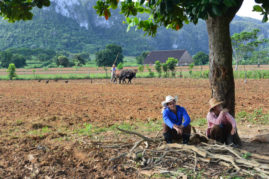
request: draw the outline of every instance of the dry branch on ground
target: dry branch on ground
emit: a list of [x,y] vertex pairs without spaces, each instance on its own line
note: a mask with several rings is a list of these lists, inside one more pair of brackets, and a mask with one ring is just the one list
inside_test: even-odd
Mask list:
[[[141,139],[128,146],[126,143],[121,143],[117,142],[117,145],[113,145],[110,150],[118,150],[118,155],[111,157],[109,161],[134,169],[140,174],[151,176],[157,173],[159,174],[168,173],[177,176],[186,176],[177,170],[181,168],[192,171],[192,175],[196,175],[199,171],[203,171],[203,175],[208,176],[217,175],[221,176],[222,175],[258,176],[262,178],[269,178],[269,167],[267,159],[269,156],[255,155],[248,156],[249,158],[244,157],[247,152],[238,148],[233,148],[229,146],[215,143],[207,139],[211,142],[201,142],[195,145],[187,145],[175,143],[171,144],[166,144],[159,138],[149,138],[137,132],[125,130],[117,128],[122,132],[140,137]],[[98,142],[98,144],[105,148],[109,148],[106,143]],[[260,159],[264,157],[264,161]],[[197,133],[193,135],[200,135]],[[205,137],[202,134],[201,137]],[[113,141],[109,142],[113,144]]]

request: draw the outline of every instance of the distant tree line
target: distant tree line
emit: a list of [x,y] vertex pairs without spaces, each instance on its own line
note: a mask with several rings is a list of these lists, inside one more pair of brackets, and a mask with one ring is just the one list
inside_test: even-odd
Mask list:
[[[0,52],[0,67],[6,68],[12,63],[18,68],[22,68],[26,66],[31,68],[54,67],[71,67],[75,66],[79,67],[84,65],[91,60],[89,53],[85,52],[77,53],[73,53],[65,51],[57,51],[50,49],[34,48],[36,49],[28,48],[12,48]],[[254,64],[269,64],[269,56],[268,39],[258,39],[257,33],[260,31],[257,29],[252,30],[254,31],[248,32],[235,33],[232,37],[234,52],[234,64],[241,64],[245,65]],[[116,44],[107,44],[103,49],[99,49],[95,55],[95,62],[90,63],[96,63],[97,66],[102,67],[112,66],[112,64],[118,65],[118,69],[123,68],[124,64],[123,59],[123,50],[121,46]],[[207,53],[201,51],[198,52],[192,57],[194,61],[194,65],[205,65],[209,63],[209,57]],[[138,65],[143,65],[145,59],[149,53],[149,51],[142,51],[139,55],[135,57],[136,63]],[[164,65],[164,70],[166,68]]]
[[86,62],[90,60],[90,53],[84,53],[86,52],[73,54],[68,52],[62,51],[64,52],[57,52],[53,50],[49,49],[43,49],[37,48],[39,49],[21,48],[11,48],[13,49],[8,49],[4,51],[0,51],[0,67],[5,68],[6,68],[12,63],[18,68],[22,68],[26,66],[27,65],[33,64],[37,65],[32,68],[39,67],[52,67],[63,66],[65,67],[80,66],[84,65]]

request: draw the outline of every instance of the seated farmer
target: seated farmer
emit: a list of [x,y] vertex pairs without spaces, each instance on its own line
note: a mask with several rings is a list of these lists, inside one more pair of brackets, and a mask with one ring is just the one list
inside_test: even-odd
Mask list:
[[[218,141],[222,143],[226,143],[228,145],[233,144],[233,141],[235,145],[241,145],[241,143],[240,139],[236,143],[236,137],[240,138],[239,137],[236,131],[236,122],[234,118],[229,114],[227,109],[223,109],[222,105],[224,101],[219,101],[215,98],[211,98],[209,102],[210,108],[210,109],[207,115],[208,127],[207,132],[206,130],[207,137]],[[237,136],[234,135],[236,134]]]
[[[182,138],[183,140],[183,144],[187,144],[189,141],[191,130],[190,121],[191,121],[186,109],[178,105],[176,105],[177,99],[177,97],[173,97],[169,95],[170,96],[166,96],[165,101],[162,102],[162,106],[164,107],[163,111],[162,111],[164,123],[163,126],[163,134],[166,142],[168,143],[172,143],[172,139],[177,141]],[[184,123],[183,120],[182,120],[184,117]]]

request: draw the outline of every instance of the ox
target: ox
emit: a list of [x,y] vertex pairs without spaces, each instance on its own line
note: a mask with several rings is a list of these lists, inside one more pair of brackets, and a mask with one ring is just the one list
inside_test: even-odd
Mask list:
[[128,83],[131,83],[131,80],[135,77],[136,77],[137,70],[135,68],[134,70],[130,69],[123,69],[125,70],[118,71],[117,70],[114,78],[114,82],[118,81],[116,80],[119,79],[119,84],[121,84],[121,80],[124,84],[125,83],[127,82],[124,80],[128,79]]

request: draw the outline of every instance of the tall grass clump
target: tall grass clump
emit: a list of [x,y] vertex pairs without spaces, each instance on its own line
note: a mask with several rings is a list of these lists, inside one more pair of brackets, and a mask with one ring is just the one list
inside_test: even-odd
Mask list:
[[140,72],[144,72],[144,65],[139,65],[138,68],[139,73]]
[[256,79],[269,79],[269,71],[267,70],[254,70],[252,71],[246,71],[248,72],[242,71],[238,71],[234,72],[234,77],[237,78],[241,78],[245,79],[243,78]]
[[7,69],[9,80],[15,79],[13,78],[17,77],[16,72],[16,68],[14,63],[10,63],[12,64],[9,64],[8,71]]
[[149,66],[149,65],[146,66],[148,71],[149,72],[148,77],[153,78],[154,77],[154,73]]

